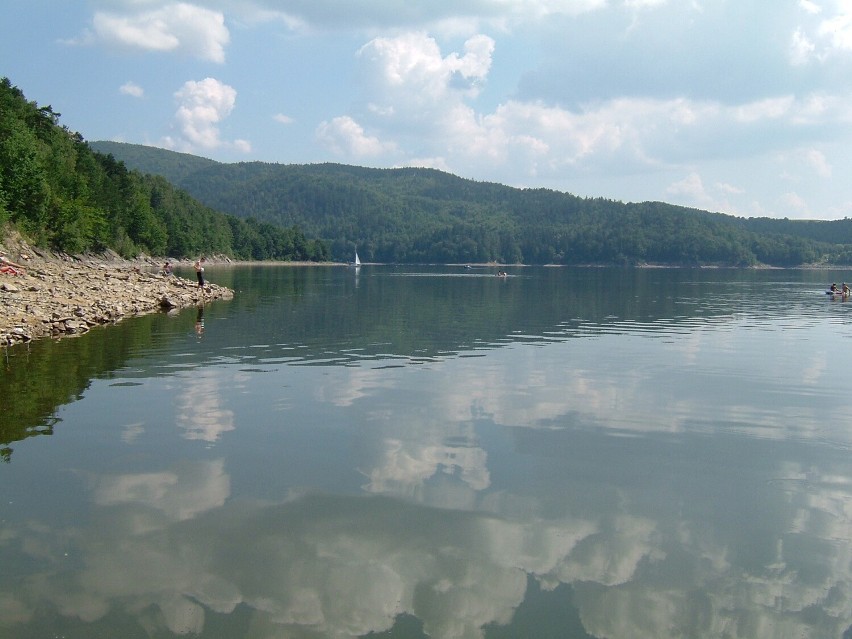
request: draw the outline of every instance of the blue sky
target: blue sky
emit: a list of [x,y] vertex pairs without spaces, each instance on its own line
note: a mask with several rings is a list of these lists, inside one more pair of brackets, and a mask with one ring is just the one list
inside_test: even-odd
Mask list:
[[472,179],[627,201],[657,200],[742,216],[837,219],[852,215],[852,0],[194,0],[4,0],[0,36],[0,71],[29,98],[62,113],[61,123],[90,141],[106,139],[159,146],[228,162],[257,160],[284,163],[336,162],[377,167],[430,166]]

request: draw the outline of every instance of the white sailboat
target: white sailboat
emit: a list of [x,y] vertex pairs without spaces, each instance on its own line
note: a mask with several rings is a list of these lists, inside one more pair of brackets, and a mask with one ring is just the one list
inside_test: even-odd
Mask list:
[[357,268],[361,266],[361,262],[357,252],[357,249],[355,252],[354,262],[353,266]]

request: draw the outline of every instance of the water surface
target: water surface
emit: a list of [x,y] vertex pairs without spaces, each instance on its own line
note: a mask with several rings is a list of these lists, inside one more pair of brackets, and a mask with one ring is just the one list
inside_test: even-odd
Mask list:
[[84,337],[19,346],[2,353],[0,435],[0,637],[611,637],[842,637],[852,635],[852,414],[849,407],[852,304],[823,295],[828,282],[849,276],[839,272],[523,268],[501,279],[488,269],[421,267],[304,268],[264,267],[208,268],[209,280],[235,288],[235,300],[95,329]]

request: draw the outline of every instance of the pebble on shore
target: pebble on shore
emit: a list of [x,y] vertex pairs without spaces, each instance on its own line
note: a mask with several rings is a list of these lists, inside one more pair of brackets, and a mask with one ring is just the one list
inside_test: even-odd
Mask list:
[[203,293],[198,287],[197,282],[172,275],[162,275],[160,267],[150,260],[128,262],[112,252],[86,257],[75,257],[32,249],[24,243],[11,250],[8,239],[0,248],[7,258],[26,267],[20,274],[0,273],[0,346],[9,346],[44,337],[60,337],[85,333],[93,326],[117,322],[126,317],[175,308],[180,308],[218,299],[233,299],[233,290],[207,282]]

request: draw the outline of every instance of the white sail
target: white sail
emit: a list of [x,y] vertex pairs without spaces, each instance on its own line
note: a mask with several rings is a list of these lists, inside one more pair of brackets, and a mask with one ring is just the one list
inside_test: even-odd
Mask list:
[[357,249],[355,252],[354,264],[356,267],[361,265],[361,262],[357,252]]

